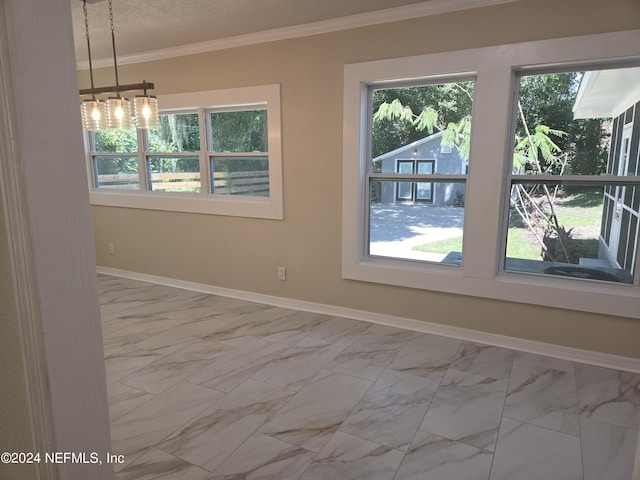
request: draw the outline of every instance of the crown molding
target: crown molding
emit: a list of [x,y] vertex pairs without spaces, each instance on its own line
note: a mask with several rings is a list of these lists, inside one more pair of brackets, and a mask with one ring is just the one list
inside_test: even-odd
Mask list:
[[[185,45],[127,55],[118,56],[118,65],[132,64],[165,59],[251,45],[333,32],[428,16],[515,2],[521,0],[431,0],[426,2],[342,17],[334,19],[252,33]],[[93,68],[107,67],[112,65],[113,59],[109,57],[93,59]],[[83,70],[88,69],[88,61],[77,62],[77,70]]]

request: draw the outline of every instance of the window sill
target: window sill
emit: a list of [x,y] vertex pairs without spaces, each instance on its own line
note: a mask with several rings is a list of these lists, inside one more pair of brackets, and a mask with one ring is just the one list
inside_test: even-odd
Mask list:
[[148,193],[137,192],[128,193],[99,191],[90,191],[90,205],[156,210],[190,213],[257,218],[283,220],[283,210],[282,201],[273,197],[225,196],[210,195],[206,197],[189,194]]

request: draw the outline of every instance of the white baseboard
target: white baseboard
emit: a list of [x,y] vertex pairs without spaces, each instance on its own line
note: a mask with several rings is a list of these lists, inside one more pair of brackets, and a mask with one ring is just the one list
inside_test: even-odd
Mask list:
[[424,333],[434,334],[457,339],[506,348],[592,365],[637,373],[640,373],[640,359],[580,349],[469,329],[366,311],[251,292],[220,287],[199,283],[105,267],[97,266],[97,273],[179,288],[187,290],[228,297],[285,308],[342,317]]

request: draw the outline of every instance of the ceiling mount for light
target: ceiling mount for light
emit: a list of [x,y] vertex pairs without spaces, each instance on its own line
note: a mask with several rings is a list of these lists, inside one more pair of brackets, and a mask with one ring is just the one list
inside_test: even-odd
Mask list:
[[[121,96],[121,92],[129,92],[137,90],[142,90],[144,94],[135,96],[134,103],[134,109],[135,121],[137,128],[157,128],[159,124],[158,113],[158,102],[156,97],[147,94],[147,90],[154,89],[154,84],[146,81],[136,84],[119,85],[115,39],[112,0],[108,0],[115,79],[116,85],[104,87],[95,87],[93,76],[89,28],[87,10],[87,3],[96,3],[102,0],[82,0],[84,14],[91,88],[78,90],[81,96],[92,96],[82,101],[82,116],[84,128],[90,131],[100,130],[106,128],[119,129],[127,129],[131,127],[131,101]],[[101,94],[116,94],[108,97],[107,101],[97,98]]]

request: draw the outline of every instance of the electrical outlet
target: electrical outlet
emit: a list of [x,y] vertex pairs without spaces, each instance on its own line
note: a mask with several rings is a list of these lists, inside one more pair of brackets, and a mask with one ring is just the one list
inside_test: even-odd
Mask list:
[[109,242],[108,245],[108,253],[111,255],[115,254],[114,244],[111,242]]
[[286,280],[286,270],[284,266],[278,266],[277,270],[278,278],[279,280],[284,281]]

